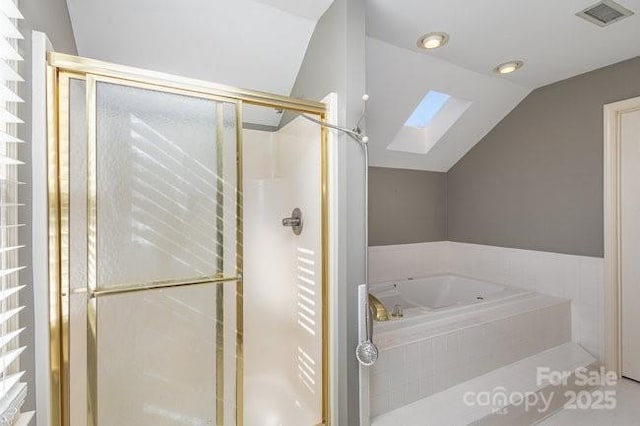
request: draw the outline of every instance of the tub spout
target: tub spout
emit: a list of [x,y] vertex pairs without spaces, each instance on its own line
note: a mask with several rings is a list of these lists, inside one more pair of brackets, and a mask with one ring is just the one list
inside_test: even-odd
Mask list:
[[371,294],[368,294],[368,301],[370,310],[373,315],[373,319],[377,321],[389,321],[389,312],[381,301]]

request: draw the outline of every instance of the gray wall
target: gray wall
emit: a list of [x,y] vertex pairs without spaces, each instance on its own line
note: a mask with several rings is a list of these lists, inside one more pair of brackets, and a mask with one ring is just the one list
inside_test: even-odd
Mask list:
[[640,96],[640,56],[630,60],[584,74],[535,90],[526,98],[447,173],[448,221],[448,239],[455,241],[601,257],[603,253],[603,105],[619,100]]
[[[417,171],[370,168],[370,245],[379,245],[446,240],[599,257],[603,255],[603,105],[620,100],[640,96],[640,56],[632,59],[537,89],[527,97],[455,165],[448,171],[444,184],[447,194],[440,196],[436,177],[429,178]],[[441,207],[446,210],[446,220],[440,218]]]
[[374,246],[396,244],[402,244],[446,240],[446,173],[413,170],[371,167],[369,171],[369,245]]
[[[20,29],[25,38],[20,45],[21,53],[25,60],[21,66],[21,73],[26,81],[22,84],[21,91],[25,103],[21,105],[20,113],[25,122],[20,129],[21,135],[24,140],[29,141],[31,136],[31,34],[33,30],[46,32],[56,50],[66,53],[76,54],[76,48],[67,8],[66,0],[20,0],[18,4],[25,18],[20,24]],[[21,345],[28,345],[30,349],[23,354],[21,365],[26,372],[25,379],[30,389],[25,405],[26,410],[35,410],[35,389],[34,374],[35,370],[33,325],[34,321],[33,304],[33,293],[25,289],[21,294],[21,301],[27,307],[21,312],[20,322],[27,327],[21,338]],[[31,234],[30,219],[32,214],[31,207],[31,152],[30,143],[20,145],[20,158],[27,163],[20,170],[20,180],[28,184],[21,187],[20,199],[27,205],[20,212],[28,225],[21,232],[20,237],[22,241],[31,241]],[[33,282],[31,264],[31,250],[21,250],[20,255],[28,267],[21,274],[21,282],[29,285]]]
[[[338,426],[359,425],[358,394],[358,365],[354,354],[357,343],[357,285],[364,281],[364,229],[362,221],[364,206],[363,156],[359,146],[343,135],[339,135],[339,149],[338,204],[340,212],[338,235],[338,271],[339,275],[337,316],[339,323],[332,331],[337,333],[339,356],[338,374],[339,378],[336,388],[338,395]],[[341,126],[353,127],[359,116],[361,108],[361,98],[365,91],[365,0],[335,0],[316,26],[292,92],[291,96],[320,100],[332,91],[338,94],[338,121]],[[288,117],[283,117],[283,124],[287,122]]]

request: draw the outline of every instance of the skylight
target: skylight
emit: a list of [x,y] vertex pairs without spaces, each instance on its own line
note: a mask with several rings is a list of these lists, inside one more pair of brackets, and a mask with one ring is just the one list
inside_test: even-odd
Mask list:
[[388,150],[419,154],[427,154],[446,134],[471,105],[472,101],[458,98],[433,90],[429,90],[387,147]]
[[445,105],[452,96],[432,90],[425,95],[411,115],[405,123],[405,126],[421,129],[426,128]]

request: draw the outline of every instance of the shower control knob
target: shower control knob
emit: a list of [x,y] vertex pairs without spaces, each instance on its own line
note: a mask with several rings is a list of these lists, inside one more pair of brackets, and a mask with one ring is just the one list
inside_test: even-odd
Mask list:
[[291,217],[287,217],[282,219],[282,225],[286,227],[291,227],[295,235],[299,235],[302,231],[303,226],[302,215],[300,208],[295,208],[292,212]]

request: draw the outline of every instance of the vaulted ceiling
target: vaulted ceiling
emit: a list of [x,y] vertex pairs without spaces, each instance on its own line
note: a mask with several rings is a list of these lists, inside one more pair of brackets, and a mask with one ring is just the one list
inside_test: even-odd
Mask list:
[[[113,62],[171,73],[240,87],[289,95],[294,84],[311,36],[317,22],[333,0],[191,0],[185,1],[159,0],[67,0],[79,55]],[[277,126],[281,116],[267,109],[253,109],[247,112],[245,119],[253,123]]]
[[[636,14],[604,29],[577,17],[576,13],[593,4],[597,0],[486,0],[480,1],[458,0],[367,0],[367,85],[370,92],[368,130],[371,140],[372,164],[385,166],[446,171],[487,133],[533,89],[614,63],[640,55],[640,0],[617,0]],[[421,99],[430,90],[437,90],[472,102],[471,106],[428,154],[409,154],[390,151],[387,147]],[[416,42],[421,35],[437,31],[448,32],[450,41],[440,49],[426,51],[417,47]],[[492,71],[499,63],[520,58],[526,65],[517,72],[502,77]]]
[[[640,55],[640,0],[617,0],[637,14],[604,29],[574,16],[596,0],[482,0],[365,0],[367,8],[367,90],[371,97],[368,103],[367,125],[373,165],[417,169],[446,171],[477,143],[533,89],[610,64]],[[294,84],[315,25],[334,0],[67,0],[79,55],[242,87],[289,95]],[[427,154],[399,152],[388,149],[421,99],[432,89],[465,100],[472,104]],[[415,43],[421,35],[433,31],[445,31],[452,37],[444,47],[431,51],[420,50]],[[245,119],[252,123],[277,126],[281,117],[272,110],[254,108],[246,112]],[[496,75],[492,70],[498,63],[514,59],[525,60],[525,68],[506,76]]]

